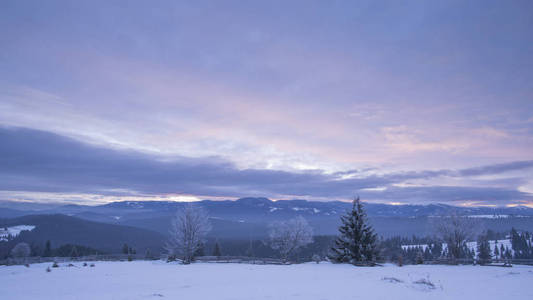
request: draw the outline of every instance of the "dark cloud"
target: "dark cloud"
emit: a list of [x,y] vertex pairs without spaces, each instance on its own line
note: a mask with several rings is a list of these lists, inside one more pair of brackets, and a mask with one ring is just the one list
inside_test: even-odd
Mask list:
[[267,195],[308,195],[320,197],[339,197],[352,194],[358,189],[375,187],[393,183],[385,177],[373,176],[360,179],[337,180],[335,176],[316,171],[300,173],[272,170],[245,169],[240,171],[231,163],[215,158],[200,159],[196,158],[174,157],[170,160],[135,152],[114,150],[95,147],[47,132],[18,128],[12,129],[2,128],[0,132],[0,140],[3,145],[0,149],[1,180],[0,187],[5,190],[57,191],[62,192],[100,192],[113,189],[127,189],[149,194],[170,193],[181,193],[222,196]]
[[498,174],[506,172],[523,170],[526,169],[533,168],[533,160],[529,160],[527,161],[518,161],[506,163],[492,165],[473,168],[464,169],[459,171],[460,176],[474,176],[485,175]]
[[365,192],[360,195],[363,197],[391,201],[402,201],[418,203],[445,203],[458,204],[470,201],[482,204],[491,204],[502,205],[509,204],[511,200],[517,203],[532,201],[533,195],[516,190],[502,188],[488,187],[473,187],[451,186],[418,186],[416,187],[390,187],[383,191]]
[[[138,152],[101,148],[83,143],[48,132],[19,128],[0,128],[0,189],[5,190],[58,192],[117,193],[117,190],[129,190],[145,194],[183,193],[187,194],[235,197],[257,195],[274,197],[284,195],[338,198],[347,198],[358,192],[368,199],[427,202],[435,201],[439,202],[472,200],[494,202],[531,200],[531,195],[523,192],[498,188],[472,187],[448,187],[440,186],[399,188],[390,185],[412,179],[432,178],[439,176],[468,176],[486,174],[493,174],[514,170],[520,170],[532,166],[531,162],[518,162],[454,171],[448,170],[398,173],[343,179],[337,174],[329,174],[315,171],[299,173],[275,170],[253,169],[240,170],[231,163],[218,158],[158,157]],[[387,186],[387,190],[369,192],[364,190]]]

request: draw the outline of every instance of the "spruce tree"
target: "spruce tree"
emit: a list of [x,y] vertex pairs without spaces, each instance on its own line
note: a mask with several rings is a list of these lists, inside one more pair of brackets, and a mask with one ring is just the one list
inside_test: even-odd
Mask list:
[[481,235],[478,239],[477,243],[478,259],[479,263],[483,265],[484,264],[489,263],[491,259],[491,254],[490,245],[486,235]]
[[334,247],[331,248],[329,257],[333,262],[342,263],[350,263],[355,264],[363,262],[371,262],[376,260],[377,256],[377,249],[376,242],[377,236],[374,232],[372,227],[368,224],[365,212],[358,196],[354,199],[352,209],[345,214],[341,219],[342,224],[339,228],[340,235],[336,238]]
[[205,256],[204,248],[204,244],[201,242],[200,242],[197,249],[194,253],[194,257],[203,256]]
[[499,258],[500,254],[499,253],[499,249],[497,245],[495,245],[494,252],[494,254],[495,258]]
[[45,249],[43,253],[43,257],[48,257],[52,256],[51,244],[50,240],[47,240],[45,245]]
[[218,241],[215,244],[214,253],[213,251],[213,256],[217,256],[218,257],[222,255],[221,252],[220,247]]
[[415,264],[423,264],[424,262],[423,253],[420,251],[418,251],[415,258]]
[[153,258],[153,256],[149,248],[146,251],[145,255],[145,259],[148,260],[152,260]]
[[71,249],[70,257],[73,258],[75,258],[79,256],[77,249],[75,245],[73,245]]

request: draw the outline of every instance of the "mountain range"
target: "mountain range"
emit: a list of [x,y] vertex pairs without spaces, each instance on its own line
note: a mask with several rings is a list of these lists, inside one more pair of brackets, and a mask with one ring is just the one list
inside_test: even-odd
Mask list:
[[[187,204],[183,202],[153,201],[132,201],[114,202],[102,205],[46,204],[24,202],[0,201],[0,226],[23,225],[37,225],[34,233],[25,236],[39,243],[52,237],[59,243],[84,243],[97,249],[116,250],[124,243],[133,242],[128,237],[141,236],[148,242],[140,244],[139,249],[160,247],[167,233],[171,218],[181,206]],[[332,235],[337,233],[339,218],[350,207],[352,203],[339,201],[325,202],[298,200],[281,200],[275,201],[265,198],[242,198],[237,200],[218,201],[206,200],[193,203],[204,208],[210,216],[212,227],[209,238],[216,238],[238,240],[265,239],[270,223],[299,216],[305,217],[313,227],[316,235]],[[513,227],[523,230],[533,231],[533,209],[525,206],[507,207],[459,207],[442,204],[420,205],[396,205],[365,203],[364,207],[377,233],[385,237],[397,235],[406,236],[416,235],[423,236],[432,234],[432,220],[452,213],[480,218],[486,229],[505,232]],[[41,228],[45,226],[55,226],[56,230],[52,233],[51,227]],[[65,227],[73,229],[68,232]]]

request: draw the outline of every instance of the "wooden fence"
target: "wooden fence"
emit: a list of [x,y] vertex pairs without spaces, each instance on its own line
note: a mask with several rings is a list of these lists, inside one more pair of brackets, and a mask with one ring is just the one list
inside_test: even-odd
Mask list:
[[[459,259],[455,259],[443,258],[444,259],[430,260],[424,261],[423,264],[430,264],[451,265],[480,265],[479,261],[475,259],[463,258]],[[492,259],[483,265],[499,265],[503,266],[522,265],[533,265],[533,259]]]
[[[94,255],[79,257],[38,257],[16,258],[11,258],[0,260],[0,265],[17,265],[41,263],[50,263],[55,262],[60,263],[79,262],[102,261],[117,261],[140,260],[160,260],[167,261],[167,256],[163,255],[159,257],[149,258],[143,255],[137,254],[111,254],[109,255]],[[270,258],[263,258],[240,256],[199,256],[194,259],[195,262],[204,263],[233,263],[282,265],[294,263],[295,262],[284,262],[280,259]],[[422,263],[424,264],[457,265],[472,265],[479,264],[475,259],[439,259],[437,260],[427,260]],[[533,259],[492,259],[487,265],[509,266],[514,265],[533,265]],[[370,264],[361,264],[361,266],[367,266]]]
[[[155,258],[148,258],[143,255],[127,254],[112,254],[110,255],[94,255],[78,257],[38,257],[16,258],[11,258],[0,260],[0,265],[19,265],[41,263],[51,263],[55,262],[59,263],[78,262],[103,261],[117,261],[140,260],[160,260],[167,261],[167,256],[163,255]],[[195,262],[211,263],[236,263],[259,264],[274,264],[279,265],[286,264],[281,259],[267,258],[259,258],[240,256],[199,256],[194,259]]]
[[199,262],[222,263],[237,263],[260,264],[274,264],[278,265],[289,264],[284,262],[280,259],[268,258],[260,258],[241,256],[201,256],[199,257],[195,257],[195,261]]

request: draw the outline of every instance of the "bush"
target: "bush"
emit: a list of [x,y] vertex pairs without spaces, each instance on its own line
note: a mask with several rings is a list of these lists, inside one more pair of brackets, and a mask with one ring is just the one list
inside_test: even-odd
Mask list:
[[318,254],[314,254],[312,257],[312,260],[316,262],[318,265],[322,259],[321,258]]
[[46,272],[51,272],[51,268],[49,267],[47,267]]
[[397,262],[399,267],[402,267],[403,265],[403,256],[399,255],[401,256],[398,256],[398,258]]
[[53,268],[57,268],[60,266],[56,263],[58,262],[54,262],[52,266]]

